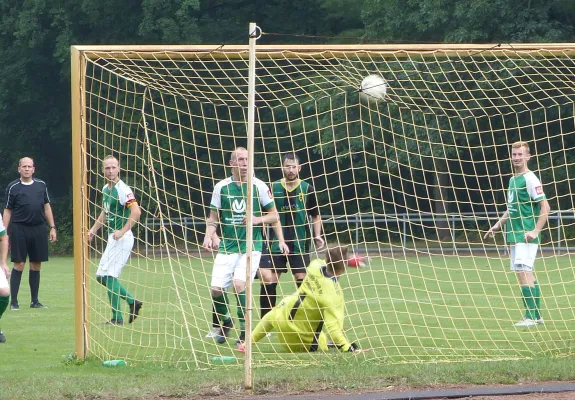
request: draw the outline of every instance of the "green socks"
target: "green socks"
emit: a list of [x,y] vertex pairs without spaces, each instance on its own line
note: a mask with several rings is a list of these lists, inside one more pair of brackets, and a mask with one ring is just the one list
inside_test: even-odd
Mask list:
[[[228,306],[229,302],[228,297],[225,291],[221,296],[215,297],[212,296],[213,305],[216,313],[218,316],[220,321],[224,323],[229,323],[231,319]],[[246,296],[245,291],[243,291],[236,295],[238,304],[237,313],[238,318],[240,322],[240,328],[243,332],[245,329],[245,320],[244,313],[246,302]]]
[[8,306],[10,296],[0,296],[0,319]]
[[212,296],[213,305],[219,320],[223,322],[229,322],[231,318],[229,313],[228,304],[228,298],[226,292],[221,295],[216,297]]
[[540,317],[539,309],[536,302],[540,301],[540,293],[538,285],[534,287],[526,286],[521,287],[523,297],[523,301],[526,309],[525,318],[527,319],[538,320]]
[[536,305],[537,315],[538,319],[542,318],[541,317],[541,290],[539,285],[537,281],[534,281],[535,286],[534,289],[534,297]]
[[121,300],[126,300],[130,305],[134,303],[134,298],[121,284],[117,278],[110,276],[98,276],[97,281],[101,284],[107,287],[108,291],[108,298],[112,308],[112,319],[118,321],[123,320],[123,316],[121,312]]
[[240,329],[241,331],[245,331],[245,312],[244,312],[246,305],[246,294],[245,290],[236,295],[238,304],[237,310],[237,314],[240,324]]

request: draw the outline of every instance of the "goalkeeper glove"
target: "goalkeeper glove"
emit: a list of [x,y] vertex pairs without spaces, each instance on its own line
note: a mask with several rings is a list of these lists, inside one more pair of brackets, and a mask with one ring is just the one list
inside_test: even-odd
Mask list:
[[359,346],[355,343],[352,343],[348,349],[348,352],[356,352],[360,350]]

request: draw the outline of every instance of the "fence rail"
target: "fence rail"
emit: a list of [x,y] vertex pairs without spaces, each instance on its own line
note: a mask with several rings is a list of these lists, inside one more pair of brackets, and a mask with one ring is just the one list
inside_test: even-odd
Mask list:
[[[344,224],[354,230],[355,241],[354,245],[360,243],[361,229],[365,223],[373,226],[393,224],[397,226],[397,233],[400,237],[401,249],[396,249],[392,246],[388,248],[368,248],[367,250],[389,251],[390,252],[399,251],[404,252],[422,249],[409,246],[410,231],[412,224],[417,224],[421,227],[425,222],[446,223],[445,227],[439,229],[448,229],[452,240],[450,247],[426,247],[425,251],[440,252],[450,251],[454,254],[459,252],[488,251],[506,252],[507,245],[495,245],[488,247],[483,246],[475,248],[471,246],[463,246],[461,242],[456,241],[457,231],[463,231],[465,223],[490,220],[494,222],[502,214],[497,212],[484,212],[480,213],[464,212],[463,213],[439,215],[416,213],[403,213],[379,215],[370,214],[336,215],[323,215],[322,220],[324,226]],[[563,231],[563,221],[575,220],[575,210],[559,210],[551,213],[547,226],[550,236],[550,245],[541,246],[541,251],[553,251],[559,254],[564,251],[575,251],[575,246],[569,246]],[[150,231],[169,226],[181,228],[184,243],[187,248],[190,231],[204,232],[205,220],[194,217],[183,217],[174,219],[146,218],[143,224],[146,228],[144,237],[146,249],[147,250]],[[425,226],[426,230],[433,227]]]

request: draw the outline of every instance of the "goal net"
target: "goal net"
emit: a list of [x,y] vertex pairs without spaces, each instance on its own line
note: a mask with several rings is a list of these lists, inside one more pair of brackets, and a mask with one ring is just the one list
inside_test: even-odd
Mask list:
[[[257,46],[257,65],[254,161],[255,176],[268,184],[282,178],[282,154],[295,151],[302,163],[301,178],[315,187],[326,243],[348,245],[353,252],[369,256],[367,268],[351,269],[339,281],[345,296],[344,332],[349,340],[368,350],[361,359],[384,363],[512,359],[570,355],[575,334],[573,248],[573,188],[575,184],[575,45],[315,46]],[[104,360],[122,358],[134,363],[163,363],[188,368],[207,367],[214,357],[236,357],[235,364],[243,361],[234,344],[239,329],[221,346],[206,336],[212,327],[211,274],[215,254],[202,249],[208,207],[215,184],[229,175],[230,151],[247,143],[248,47],[78,47],[74,53],[77,74],[73,94],[76,110],[75,194],[78,308],[77,330],[87,354]],[[527,140],[531,148],[530,168],[539,176],[552,211],[535,261],[535,275],[541,289],[540,310],[545,323],[525,329],[513,326],[526,314],[521,288],[511,266],[504,234],[487,241],[482,236],[506,209],[506,191],[511,175],[510,144]],[[112,317],[106,289],[94,277],[108,236],[102,232],[90,244],[84,236],[102,209],[102,158],[111,154],[119,158],[122,179],[131,187],[142,210],[133,253],[119,280],[144,305],[136,322],[122,326],[104,325]],[[351,360],[338,352],[291,354],[282,350],[275,333],[253,346],[253,365],[337,362]],[[388,83],[386,98],[376,102],[358,93],[363,76],[379,73]],[[277,293],[280,298],[297,290],[290,271],[282,275]],[[259,322],[259,280],[253,283],[253,324]],[[229,288],[230,310],[236,322],[236,299]],[[312,247],[312,258],[324,256]],[[129,306],[121,304],[126,320]]]

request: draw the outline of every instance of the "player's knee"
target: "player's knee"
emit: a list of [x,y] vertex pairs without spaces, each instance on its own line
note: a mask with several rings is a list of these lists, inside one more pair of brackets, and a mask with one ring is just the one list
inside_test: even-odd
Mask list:
[[13,268],[18,271],[22,272],[24,270],[25,264],[26,263],[23,262],[19,263],[14,263]]
[[261,269],[259,270],[260,276],[260,278],[263,284],[267,285],[268,284],[273,283],[278,281],[277,278],[276,274],[272,271],[267,269]]
[[0,297],[8,297],[10,295],[10,291],[9,288],[0,288]]
[[240,293],[244,291],[246,287],[246,283],[242,281],[235,280],[233,283],[234,289],[236,293]]
[[40,271],[41,269],[41,263],[33,262],[34,263],[30,263],[30,269],[33,271]]
[[210,289],[211,295],[213,298],[223,296],[223,289],[218,287],[212,287]]

